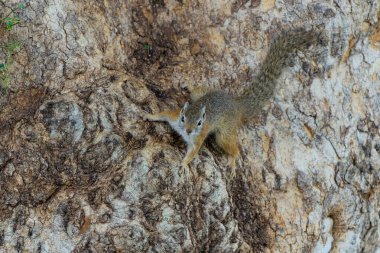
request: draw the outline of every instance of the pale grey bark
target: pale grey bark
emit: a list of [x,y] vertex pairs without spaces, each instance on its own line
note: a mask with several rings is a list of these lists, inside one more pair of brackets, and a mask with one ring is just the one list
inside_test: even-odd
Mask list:
[[[0,252],[379,252],[380,164],[380,45],[379,0],[365,0],[284,0],[190,1],[186,0],[104,1],[31,0],[21,17],[23,23],[10,33],[3,33],[1,41],[18,40],[23,46],[15,55],[10,92],[0,96]],[[178,175],[179,166],[185,153],[185,145],[166,124],[146,122],[141,118],[142,112],[154,112],[183,105],[188,98],[188,90],[200,86],[226,90],[237,95],[248,88],[266,54],[271,36],[281,30],[301,26],[325,28],[328,44],[311,47],[306,53],[297,53],[279,80],[275,96],[264,109],[262,117],[240,131],[241,154],[235,180],[228,181],[227,157],[217,149],[210,139],[190,166],[199,178]],[[9,7],[18,1],[6,1]]]

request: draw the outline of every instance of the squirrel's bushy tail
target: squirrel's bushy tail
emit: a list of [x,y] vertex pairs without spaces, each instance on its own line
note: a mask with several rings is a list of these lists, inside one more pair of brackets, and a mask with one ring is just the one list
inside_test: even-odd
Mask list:
[[271,43],[269,50],[258,75],[253,82],[252,88],[244,92],[244,94],[238,99],[242,106],[246,116],[250,116],[255,113],[261,110],[262,104],[272,96],[274,92],[277,80],[286,64],[287,59],[291,56],[294,51],[308,48],[309,46],[317,43],[321,33],[315,30],[307,31],[303,29],[298,30],[288,31],[283,32],[275,39]]

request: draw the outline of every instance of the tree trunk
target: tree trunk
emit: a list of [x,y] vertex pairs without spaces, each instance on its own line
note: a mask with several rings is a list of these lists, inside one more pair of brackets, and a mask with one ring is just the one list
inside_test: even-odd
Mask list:
[[[379,0],[338,0],[332,1],[304,0],[240,0],[230,1],[150,0],[104,1],[31,0],[23,11],[15,11],[22,21],[10,31],[0,27],[1,44],[19,41],[21,47],[14,52],[9,85],[3,88],[0,103],[0,252],[380,252],[379,210],[380,206],[380,43]],[[189,90],[199,87],[227,90],[236,96],[248,89],[266,55],[271,38],[281,31],[298,27],[318,28],[326,31],[327,43],[311,47],[303,53],[296,52],[278,80],[274,97],[263,108],[262,115],[239,131],[240,153],[236,179],[229,180],[230,170],[227,164],[227,156],[209,139],[189,166],[191,170],[180,176],[179,170],[186,148],[184,142],[164,123],[144,121],[143,112],[154,112],[181,107],[189,98]],[[18,6],[18,0],[1,2],[0,13],[2,17]],[[0,63],[6,61],[6,49],[0,52]]]

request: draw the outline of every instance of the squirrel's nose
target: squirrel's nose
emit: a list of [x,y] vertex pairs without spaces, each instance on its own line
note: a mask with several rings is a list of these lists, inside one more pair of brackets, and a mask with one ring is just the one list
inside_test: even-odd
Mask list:
[[191,129],[186,129],[187,134],[190,134],[191,133]]

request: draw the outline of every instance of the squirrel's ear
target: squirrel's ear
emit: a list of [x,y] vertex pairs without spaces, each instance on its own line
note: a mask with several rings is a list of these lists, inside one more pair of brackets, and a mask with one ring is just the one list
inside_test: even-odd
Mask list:
[[201,111],[202,119],[204,120],[206,117],[206,113],[205,109],[206,111],[206,106],[202,106]]
[[186,110],[189,104],[187,101],[181,110],[181,114],[183,114]]

